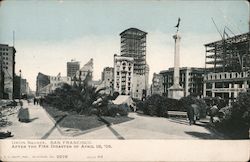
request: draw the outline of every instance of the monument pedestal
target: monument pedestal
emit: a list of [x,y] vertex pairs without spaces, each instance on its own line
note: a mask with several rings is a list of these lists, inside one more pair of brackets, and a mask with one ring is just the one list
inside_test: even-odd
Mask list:
[[184,90],[180,85],[176,84],[175,84],[169,88],[168,89],[168,98],[179,99],[183,97],[184,97]]

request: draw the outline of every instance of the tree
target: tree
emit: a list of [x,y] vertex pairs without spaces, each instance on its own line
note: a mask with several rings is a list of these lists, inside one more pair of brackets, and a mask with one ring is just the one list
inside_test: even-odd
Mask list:
[[77,85],[75,82],[73,86],[67,84],[63,84],[61,87],[56,89],[53,94],[48,95],[46,98],[46,102],[59,109],[64,110],[70,111],[74,110],[79,113],[82,114],[90,114],[90,112],[93,107],[93,102],[97,100],[99,98],[103,98],[103,94],[99,93],[105,88],[99,89],[98,89],[90,84],[91,80],[91,75],[88,73],[85,79],[86,80],[80,81],[80,79]]

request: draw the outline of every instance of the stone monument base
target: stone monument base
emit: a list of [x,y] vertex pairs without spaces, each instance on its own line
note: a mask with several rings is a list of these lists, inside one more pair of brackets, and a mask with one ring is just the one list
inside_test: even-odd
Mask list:
[[180,99],[180,98],[184,97],[184,89],[179,85],[174,85],[169,88],[168,89],[168,98],[176,99]]

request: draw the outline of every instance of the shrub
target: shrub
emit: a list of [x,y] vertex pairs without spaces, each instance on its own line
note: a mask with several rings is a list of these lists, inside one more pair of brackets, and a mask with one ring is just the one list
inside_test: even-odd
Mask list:
[[227,121],[231,119],[232,113],[232,107],[230,106],[226,106],[228,107],[221,108],[218,113],[218,117],[220,118],[220,122],[221,121],[224,122],[222,121]]
[[163,104],[166,108],[167,107],[168,110],[173,111],[185,111],[185,109],[183,109],[183,107],[180,101],[178,100],[165,97],[162,99],[164,99],[163,102],[164,100]]
[[220,110],[219,111],[220,122],[219,122],[215,124],[215,128],[224,132],[233,138],[238,139],[248,139],[249,137],[250,116],[250,92],[243,92],[245,93],[240,93],[235,103],[230,107],[225,107]]
[[206,117],[208,107],[207,106],[204,100],[203,99],[199,99],[195,97],[191,96],[186,96],[188,97],[184,97],[180,99],[180,101],[182,105],[182,109],[184,109],[184,111],[187,111],[188,107],[192,105],[192,104],[196,104],[198,107],[199,112],[200,116],[200,118],[202,118]]
[[128,106],[126,104],[118,105],[113,104],[109,104],[108,107],[107,111],[102,113],[104,114],[103,115],[111,116],[114,117],[118,115],[123,116],[127,116],[128,114],[128,110],[129,112]]
[[234,105],[233,104],[232,115],[232,119],[238,122],[241,122],[241,124],[249,127],[250,125],[250,92],[246,92],[244,93],[240,93]]
[[137,102],[136,106],[140,109],[138,110],[142,110],[144,114],[152,116],[167,117],[168,117],[168,108],[172,106],[169,106],[171,102],[165,97],[161,96],[157,94],[155,94],[151,96],[144,101],[141,101]]
[[144,102],[140,100],[139,101],[135,101],[137,109],[138,110],[144,111],[143,110],[144,106]]

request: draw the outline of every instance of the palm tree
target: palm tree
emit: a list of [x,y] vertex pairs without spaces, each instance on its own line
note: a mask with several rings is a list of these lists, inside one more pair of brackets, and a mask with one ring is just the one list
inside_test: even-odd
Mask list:
[[[91,110],[93,107],[93,102],[100,98],[102,99],[104,98],[104,94],[99,93],[105,89],[106,88],[98,89],[90,84],[91,80],[91,75],[88,73],[86,77],[83,81],[79,80],[78,84],[74,83],[73,86],[67,84],[63,84],[60,88],[57,88],[51,96],[50,98],[52,101],[53,105],[57,107],[59,109],[65,110],[67,111],[74,110],[80,114],[90,114]],[[97,108],[99,107],[94,107]]]

